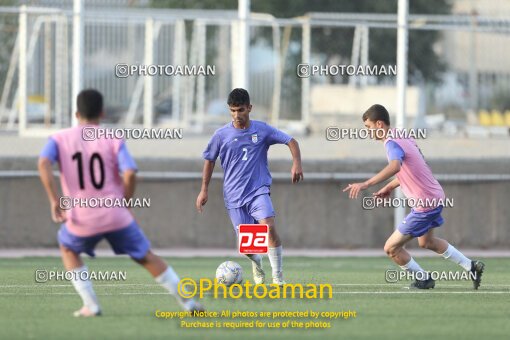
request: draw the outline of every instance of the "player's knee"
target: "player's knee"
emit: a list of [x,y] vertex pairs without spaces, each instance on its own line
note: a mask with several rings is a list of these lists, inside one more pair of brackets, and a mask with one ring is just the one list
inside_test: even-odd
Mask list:
[[132,258],[133,260],[139,264],[144,265],[150,262],[151,260],[152,253],[150,251],[146,253],[144,257],[140,258]]
[[270,227],[268,231],[269,233],[269,235],[274,236],[278,236],[277,230],[273,227]]
[[435,248],[435,242],[434,244],[433,240],[423,240],[425,241],[420,241],[418,242],[420,247],[426,249],[431,249]]
[[61,244],[60,247],[61,252],[68,254],[69,253],[74,253],[74,251],[67,247]]
[[388,243],[386,243],[384,247],[385,254],[386,253],[389,257],[393,257],[397,254],[399,247],[396,246],[392,244]]
[[268,231],[270,236],[277,236],[278,234],[275,226],[274,223],[272,224],[268,224]]
[[271,229],[270,227],[269,232],[269,238],[272,240],[279,240],[279,236],[276,230],[277,229]]
[[275,223],[273,222],[267,222],[269,223],[265,223],[268,225],[269,231],[270,232],[275,232],[276,230]]
[[132,258],[132,260],[139,264],[143,266],[144,265],[148,262],[146,258],[147,257],[142,257],[144,258]]

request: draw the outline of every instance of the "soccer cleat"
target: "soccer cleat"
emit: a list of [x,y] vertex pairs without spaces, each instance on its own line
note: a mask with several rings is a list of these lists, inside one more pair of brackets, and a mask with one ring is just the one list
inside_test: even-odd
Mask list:
[[479,261],[475,260],[477,261],[471,261],[471,269],[470,271],[472,274],[471,278],[473,282],[473,286],[475,290],[477,290],[481,283],[481,279],[484,269],[485,265],[483,262]]
[[411,284],[409,288],[412,289],[430,289],[435,287],[435,281],[431,278],[430,277],[426,280],[416,280],[412,283]]
[[99,316],[101,315],[101,311],[99,308],[97,312],[95,312],[95,313],[88,308],[87,306],[83,306],[80,310],[75,311],[73,314],[74,317],[92,317]]
[[198,311],[196,312],[204,311],[204,307],[199,303],[193,299],[185,299],[178,297],[177,300],[179,304],[185,311],[191,312]]
[[264,284],[265,282],[265,273],[262,267],[262,262],[259,267],[253,260],[252,263],[252,267],[254,283],[257,284]]
[[286,284],[286,283],[283,279],[283,273],[281,272],[279,272],[275,275],[273,275],[273,284],[276,284],[281,286]]
[[194,312],[204,312],[205,310],[205,308],[199,303],[195,301],[194,302],[192,306],[189,310],[189,311],[193,313]]

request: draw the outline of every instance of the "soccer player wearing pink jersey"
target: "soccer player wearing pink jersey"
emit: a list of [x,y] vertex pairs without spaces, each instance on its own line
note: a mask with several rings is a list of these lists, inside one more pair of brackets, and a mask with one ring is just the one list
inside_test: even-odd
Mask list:
[[349,191],[349,197],[355,199],[360,191],[387,180],[395,175],[396,177],[373,195],[378,198],[387,198],[393,189],[400,186],[405,196],[418,204],[411,211],[388,239],[385,244],[384,249],[388,256],[404,270],[414,273],[419,273],[414,276],[422,279],[417,279],[411,284],[411,288],[424,289],[434,288],[435,282],[410,255],[403,246],[416,236],[420,247],[429,249],[439,254],[444,258],[458,264],[466,271],[470,271],[474,289],[478,289],[485,264],[479,261],[472,261],[445,240],[434,236],[434,228],[441,226],[444,222],[441,214],[445,197],[442,187],[433,175],[421,152],[413,138],[390,138],[393,134],[387,132],[391,129],[389,115],[386,109],[381,105],[376,104],[372,106],[363,114],[362,119],[366,128],[372,131],[371,136],[375,139],[383,141],[386,149],[389,164],[373,177],[362,183],[349,184],[343,191]]
[[94,134],[99,127],[99,122],[103,115],[103,97],[98,91],[91,89],[81,91],[77,98],[78,111],[76,115],[79,122],[78,126],[63,130],[51,136],[40,155],[38,165],[41,180],[50,201],[51,215],[54,222],[62,224],[58,233],[58,239],[63,263],[66,270],[74,272],[72,284],[82,299],[84,306],[73,314],[77,316],[96,316],[101,314],[100,306],[88,275],[81,273],[88,271],[79,254],[83,252],[93,257],[96,244],[105,237],[116,254],[127,254],[135,261],[148,270],[158,283],[173,295],[184,309],[190,311],[203,309],[199,303],[192,299],[183,299],[177,292],[179,278],[173,269],[151,251],[150,243],[127,207],[98,207],[76,206],[63,211],[51,167],[56,161],[59,165],[61,185],[64,196],[83,201],[91,198],[116,200],[131,199],[135,189],[137,167],[122,139],[101,137],[85,141],[83,134],[85,129]]

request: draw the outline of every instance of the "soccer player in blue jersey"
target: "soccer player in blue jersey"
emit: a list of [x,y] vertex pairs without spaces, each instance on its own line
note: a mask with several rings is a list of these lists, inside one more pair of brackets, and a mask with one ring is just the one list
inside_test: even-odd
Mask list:
[[[202,187],[196,201],[196,209],[201,212],[208,199],[208,187],[216,161],[219,155],[224,173],[224,182],[223,189],[225,205],[236,233],[240,224],[267,224],[269,228],[269,246],[268,255],[272,270],[273,283],[281,285],[285,284],[282,269],[282,244],[275,226],[275,215],[270,196],[270,188],[272,180],[268,165],[267,155],[269,147],[274,144],[285,144],[289,147],[293,160],[291,171],[291,181],[296,183],[303,179],[300,151],[297,141],[285,133],[260,121],[250,120],[250,113],[252,109],[248,92],[241,88],[236,88],[229,94],[227,103],[231,112],[232,121],[216,131],[209,142],[203,154],[205,161],[203,170]],[[262,257],[256,253],[248,255],[252,263],[254,282],[260,284],[265,282],[265,275],[262,265]]]

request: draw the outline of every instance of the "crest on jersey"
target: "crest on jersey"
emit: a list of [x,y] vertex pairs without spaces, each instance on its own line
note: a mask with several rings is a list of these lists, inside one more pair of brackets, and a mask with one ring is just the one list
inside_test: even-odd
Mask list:
[[251,137],[253,143],[257,143],[258,141],[258,136],[257,134],[253,134]]

